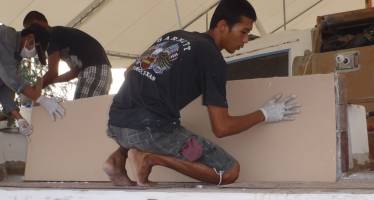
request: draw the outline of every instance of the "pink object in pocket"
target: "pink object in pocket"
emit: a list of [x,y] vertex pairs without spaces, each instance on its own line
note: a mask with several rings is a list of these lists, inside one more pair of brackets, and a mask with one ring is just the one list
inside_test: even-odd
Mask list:
[[181,150],[181,154],[190,161],[195,161],[199,159],[202,155],[203,151],[202,145],[197,141],[195,137],[192,137],[186,141],[182,149]]

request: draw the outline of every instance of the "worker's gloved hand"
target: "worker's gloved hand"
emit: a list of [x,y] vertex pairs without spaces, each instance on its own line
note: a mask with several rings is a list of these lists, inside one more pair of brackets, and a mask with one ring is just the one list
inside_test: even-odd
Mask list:
[[16,121],[19,128],[19,133],[25,136],[30,136],[32,133],[32,126],[24,119],[19,119]]
[[56,119],[56,117],[61,119],[64,115],[64,111],[63,107],[59,105],[56,99],[52,99],[44,96],[40,96],[36,101],[38,103],[45,109],[54,120]]
[[270,122],[289,121],[294,120],[296,114],[300,113],[300,107],[296,102],[296,97],[295,95],[291,95],[284,98],[283,98],[282,94],[277,94],[274,98],[270,100],[262,107],[260,109],[265,117],[265,122]]

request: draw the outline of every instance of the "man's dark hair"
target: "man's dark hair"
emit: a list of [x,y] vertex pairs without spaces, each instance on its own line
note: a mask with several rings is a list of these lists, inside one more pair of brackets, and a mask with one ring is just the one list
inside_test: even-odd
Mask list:
[[235,24],[239,22],[240,22],[242,16],[248,17],[254,21],[258,20],[257,19],[257,16],[255,10],[250,3],[246,0],[221,0],[214,13],[211,20],[210,25],[210,30],[214,29],[217,25],[217,23],[221,20],[225,20],[230,28]]
[[45,16],[41,13],[37,11],[30,11],[24,18],[23,22],[23,26],[26,27],[30,26],[34,21],[38,21],[48,23],[48,22]]

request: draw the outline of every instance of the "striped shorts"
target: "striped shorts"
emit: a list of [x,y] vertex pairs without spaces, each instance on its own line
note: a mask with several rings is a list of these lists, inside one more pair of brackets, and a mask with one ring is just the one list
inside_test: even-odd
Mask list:
[[110,87],[112,82],[112,78],[111,69],[110,65],[100,65],[98,66],[91,66],[87,67],[80,71],[78,77],[78,81],[74,97],[74,99],[85,98],[94,96],[107,95],[109,92]]

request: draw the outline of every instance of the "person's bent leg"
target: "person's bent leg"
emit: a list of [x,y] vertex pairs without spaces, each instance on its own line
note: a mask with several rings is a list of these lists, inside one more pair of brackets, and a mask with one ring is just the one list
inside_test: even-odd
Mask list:
[[127,158],[128,151],[129,150],[122,147],[119,147],[116,151],[111,154],[104,164],[103,170],[108,176],[114,185],[119,186],[126,186],[135,185],[135,182],[134,182],[129,178],[125,167]]
[[15,119],[17,120],[22,119],[23,119],[22,115],[17,111],[19,110],[14,110],[10,112],[11,116]]
[[149,185],[149,181],[148,178],[150,174],[152,167],[157,165],[162,166],[173,169],[185,175],[196,179],[201,181],[210,183],[215,184],[229,184],[234,182],[238,177],[240,169],[239,163],[235,162],[230,169],[225,171],[222,177],[212,168],[200,163],[196,162],[192,162],[178,159],[173,157],[144,152],[136,149],[130,149],[129,154],[129,158],[132,162],[136,171],[137,185]]
[[16,119],[19,119],[23,117],[19,114],[19,109],[15,101],[14,100],[14,93],[11,89],[4,85],[3,85],[1,86],[0,87],[0,103],[3,108],[3,111],[5,115],[6,120],[9,117],[6,115],[14,115],[12,116]]

